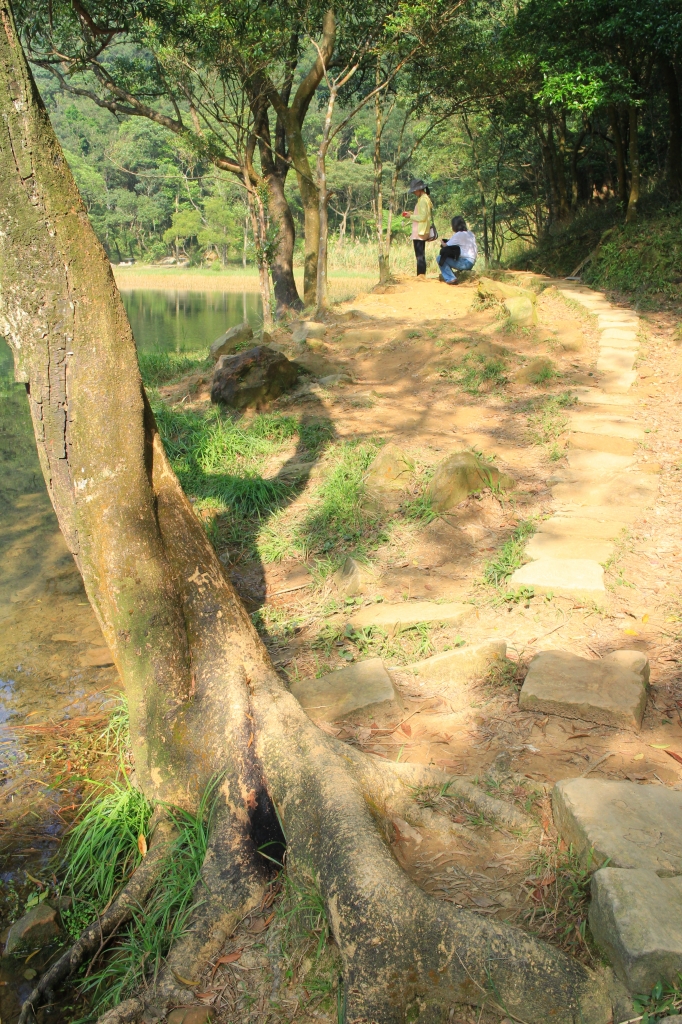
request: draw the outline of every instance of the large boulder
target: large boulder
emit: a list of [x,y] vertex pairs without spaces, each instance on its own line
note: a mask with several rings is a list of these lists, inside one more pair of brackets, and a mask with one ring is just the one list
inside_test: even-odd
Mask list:
[[524,295],[511,296],[505,299],[503,304],[508,316],[509,322],[521,326],[531,326],[537,323],[537,316],[536,307],[533,296],[529,293]]
[[237,410],[253,406],[259,407],[275,399],[295,383],[298,373],[298,368],[281,353],[266,346],[258,346],[235,355],[224,355],[219,358],[214,371],[211,390],[211,400]]
[[292,339],[295,343],[306,342],[310,342],[310,340],[320,340],[324,338],[327,332],[327,328],[325,324],[314,321],[301,321],[293,326],[292,335]]
[[250,324],[246,320],[230,329],[219,337],[210,347],[210,356],[215,360],[223,355],[233,353],[242,345],[253,339],[253,330]]
[[457,452],[438,464],[426,492],[434,509],[440,512],[445,511],[457,505],[471,494],[477,493],[487,487],[495,489],[512,489],[515,485],[514,479],[470,452]]

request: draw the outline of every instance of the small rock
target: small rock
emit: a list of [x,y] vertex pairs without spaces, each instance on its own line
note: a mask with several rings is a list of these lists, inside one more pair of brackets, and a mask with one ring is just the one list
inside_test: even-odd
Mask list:
[[217,362],[214,372],[211,390],[211,401],[238,410],[251,406],[259,407],[276,398],[295,383],[298,373],[297,367],[281,353],[264,346],[258,346],[235,355],[222,355]]
[[102,667],[109,666],[114,664],[114,659],[108,647],[90,649],[86,651],[79,657],[80,667]]
[[250,324],[246,320],[230,329],[218,338],[210,347],[210,355],[214,360],[223,355],[234,352],[237,347],[242,344],[249,341],[253,338],[253,330]]
[[213,1019],[215,1012],[212,1007],[192,1006],[186,1012],[183,1019],[182,1024],[209,1024]]
[[23,972],[23,976],[26,980],[31,981],[36,977],[38,972],[32,968],[28,968]]
[[558,340],[562,350],[572,352],[580,351],[584,348],[585,342],[583,333],[579,330],[572,330],[563,330],[559,333]]
[[273,338],[271,334],[265,330],[261,330],[259,338],[259,344],[262,345],[271,346],[273,343]]
[[383,447],[371,464],[365,476],[365,487],[371,493],[379,493],[406,489],[415,470],[415,465],[413,460],[403,454],[397,446],[390,444]]
[[45,900],[32,908],[17,921],[13,923],[9,931],[3,955],[9,955],[17,948],[24,945],[40,946],[44,945],[61,932],[57,919],[57,911]]
[[340,592],[349,597],[362,593],[365,589],[374,579],[374,575],[369,568],[359,563],[352,556],[347,556],[342,566],[334,575],[335,582]]
[[322,339],[326,336],[327,328],[325,324],[312,321],[301,321],[293,326],[292,335],[292,340],[296,343],[307,341],[311,339]]
[[617,975],[633,994],[650,991],[659,980],[674,984],[682,967],[682,877],[660,879],[654,871],[640,869],[624,870],[620,868],[603,867],[593,875],[591,885],[592,900],[589,912],[589,925],[596,943],[607,955]]
[[443,622],[457,624],[474,613],[474,606],[469,604],[451,603],[436,604],[432,602],[408,601],[398,604],[390,604],[384,603],[371,605],[353,614],[350,618],[350,624],[357,629],[372,625],[388,629],[392,632],[422,623]]
[[319,383],[325,387],[331,387],[340,384],[353,383],[352,377],[346,373],[333,373],[319,378]]
[[391,679],[380,658],[373,658],[349,666],[316,679],[302,680],[291,684],[291,691],[311,719],[331,722],[363,707],[397,699]]
[[536,306],[533,300],[530,296],[519,295],[514,297],[506,298],[503,303],[508,315],[509,321],[520,326],[534,326],[537,322],[537,313]]
[[567,652],[554,650],[539,653],[532,660],[519,696],[519,706],[522,710],[540,712],[622,728],[639,730],[646,704],[649,664],[647,657],[638,651],[622,650],[598,660],[589,660]]
[[434,475],[429,484],[426,492],[431,501],[433,508],[438,511],[445,511],[457,505],[471,494],[478,493],[487,487],[509,490],[515,486],[514,479],[470,452],[456,452],[437,465]]
[[639,785],[632,782],[577,778],[560,780],[553,788],[552,801],[554,820],[562,839],[584,859],[592,850],[592,864],[601,865],[608,859],[611,867],[650,870],[661,876],[682,875],[682,793],[657,785]]

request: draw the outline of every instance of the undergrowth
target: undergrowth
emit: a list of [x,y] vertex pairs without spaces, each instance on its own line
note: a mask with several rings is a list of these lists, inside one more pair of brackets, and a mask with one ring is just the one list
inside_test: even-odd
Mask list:
[[595,957],[587,925],[590,886],[592,875],[599,865],[594,862],[589,850],[586,866],[572,847],[565,849],[556,846],[552,848],[542,847],[533,866],[533,873],[526,881],[530,897],[530,906],[525,915],[525,924],[544,939],[583,960],[592,961]]
[[679,972],[674,983],[670,983],[660,980],[654,985],[650,993],[637,995],[633,999],[634,1012],[642,1015],[640,1024],[650,1024],[669,1016],[677,1017],[682,1011],[682,972]]
[[148,387],[156,387],[177,381],[187,374],[209,368],[207,348],[197,351],[180,353],[160,351],[138,351],[138,361],[143,382]]
[[563,450],[559,445],[559,440],[562,434],[568,429],[569,423],[565,410],[577,404],[577,398],[569,392],[565,392],[559,395],[552,395],[530,402],[527,407],[528,413],[529,436],[532,443],[544,446],[551,461],[558,461],[563,455]]
[[518,524],[512,534],[493,557],[487,561],[484,570],[484,582],[490,586],[499,587],[509,578],[516,569],[520,568],[524,561],[523,551],[526,540],[536,532],[537,526],[535,520],[522,520]]
[[[206,852],[218,779],[204,791],[196,816],[177,808],[168,808],[179,832],[165,860],[163,871],[143,907],[135,907],[131,921],[118,933],[115,940],[91,965],[80,981],[79,992],[88,1001],[84,1020],[95,1019],[157,975],[167,953],[186,928],[189,916],[196,905],[196,887]],[[66,840],[64,858],[66,871],[61,895],[70,897],[71,905],[63,914],[66,929],[74,937],[111,903],[146,853],[152,808],[139,791],[125,784],[110,783],[107,787],[95,791],[86,803],[82,814]]]
[[507,382],[505,360],[498,356],[491,356],[481,352],[469,352],[462,359],[460,363],[454,366],[440,370],[440,376],[460,386],[462,390],[471,395],[478,395],[484,386],[487,390],[504,386]]

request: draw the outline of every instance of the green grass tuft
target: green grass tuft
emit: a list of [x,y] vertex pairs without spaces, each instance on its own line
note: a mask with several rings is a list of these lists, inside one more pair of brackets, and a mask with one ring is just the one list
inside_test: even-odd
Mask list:
[[482,386],[487,385],[492,388],[502,387],[507,381],[505,361],[499,357],[492,357],[480,352],[471,352],[466,354],[458,365],[440,371],[441,376],[457,384],[467,393],[473,395],[478,395]]
[[158,351],[138,351],[138,361],[143,382],[146,387],[156,387],[177,381],[186,375],[209,367],[207,350],[203,349],[198,351],[181,353]]
[[484,571],[484,579],[486,584],[497,587],[504,583],[513,572],[523,564],[523,551],[526,540],[536,532],[536,523],[532,520],[524,520],[519,523],[514,531],[501,548],[486,564]]

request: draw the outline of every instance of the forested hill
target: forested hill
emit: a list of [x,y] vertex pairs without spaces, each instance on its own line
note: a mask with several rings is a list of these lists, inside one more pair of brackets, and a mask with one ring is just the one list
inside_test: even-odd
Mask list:
[[[463,213],[478,233],[482,255],[491,264],[513,263],[564,274],[576,268],[613,225],[653,218],[655,237],[665,238],[644,287],[674,295],[682,272],[677,226],[682,195],[682,0],[467,0],[460,4],[439,0],[425,15],[420,4],[376,5],[370,13],[348,1],[337,13],[334,64],[357,56],[359,71],[338,93],[331,120],[339,129],[325,151],[331,250],[350,241],[377,244],[377,221],[404,239],[407,233],[398,215],[409,201],[406,186],[415,175],[429,183],[441,231],[454,213]],[[267,261],[282,231],[267,212],[263,236],[256,239],[239,167],[254,131],[253,168],[269,188],[258,118],[266,119],[269,151],[282,157],[278,172],[296,228],[296,260],[302,262],[306,172],[315,187],[331,83],[323,77],[304,109],[300,127],[309,170],[295,172],[277,108],[285,93],[291,97],[314,62],[323,31],[324,5],[290,4],[269,23],[255,3],[238,16],[209,0],[184,3],[182,24],[171,2],[162,16],[152,3],[99,4],[96,31],[65,2],[55,6],[48,26],[39,0],[28,1],[21,13],[39,84],[97,231],[113,260]],[[610,239],[613,272],[627,286],[619,254],[634,249],[640,228]],[[256,79],[263,91],[260,108],[252,98]],[[285,50],[294,37],[298,48],[293,63]],[[105,24],[114,19],[115,27],[102,43]]]

